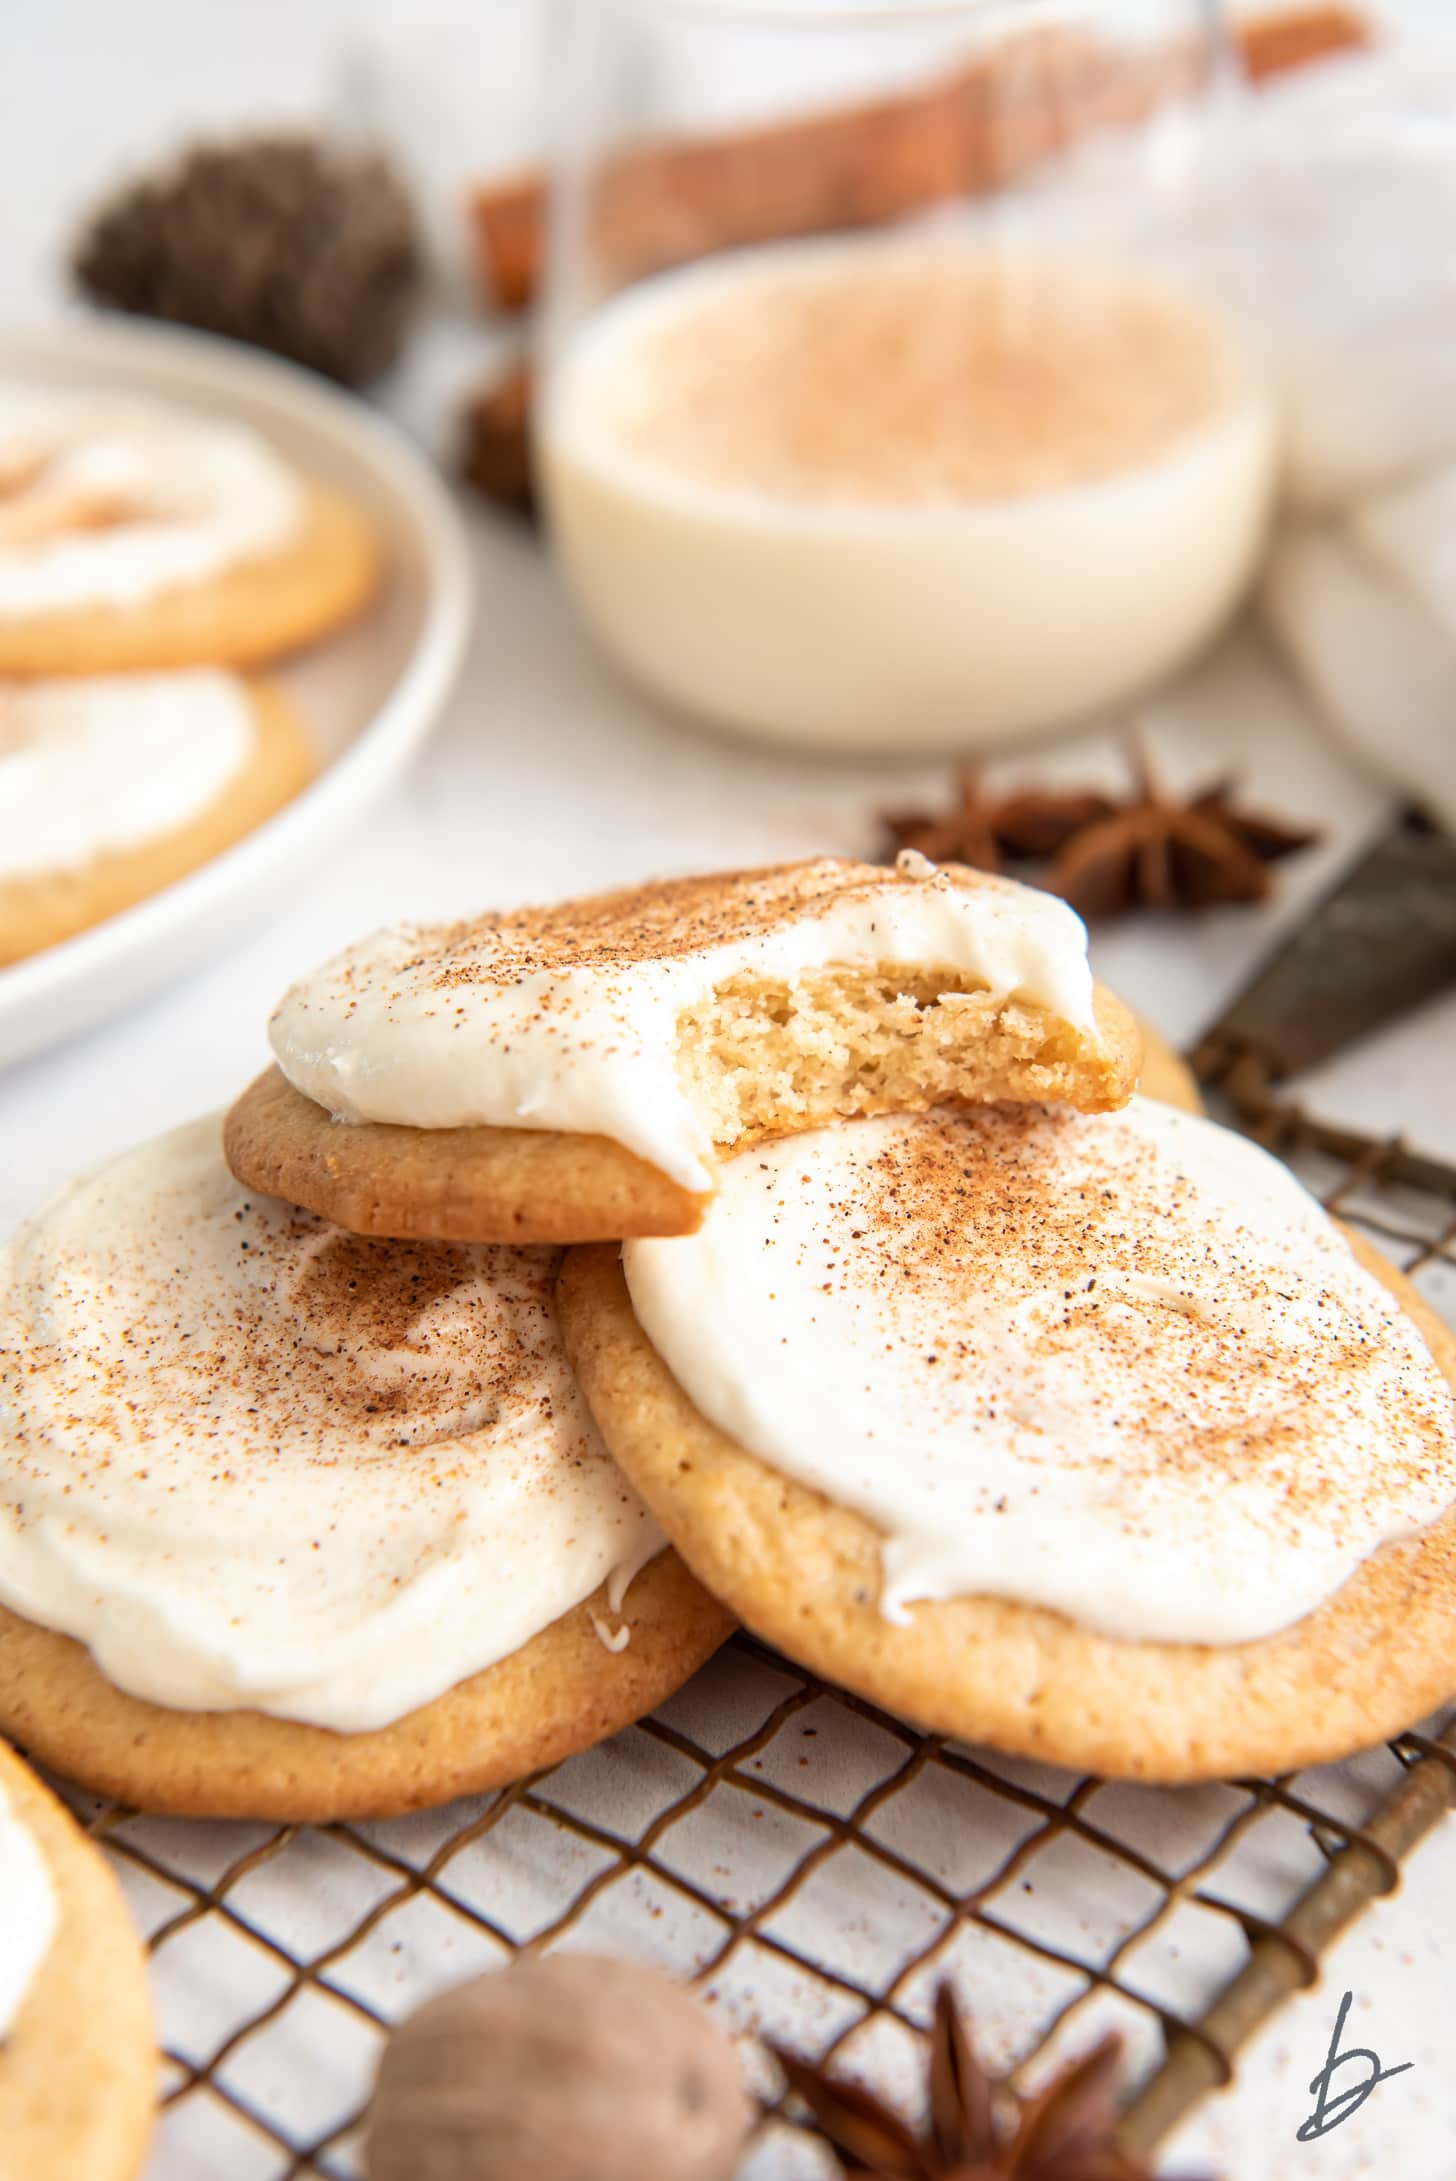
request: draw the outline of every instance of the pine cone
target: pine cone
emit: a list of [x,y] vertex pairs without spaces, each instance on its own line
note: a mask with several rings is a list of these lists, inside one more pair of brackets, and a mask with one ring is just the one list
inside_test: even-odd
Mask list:
[[72,266],[80,286],[99,302],[238,338],[296,360],[345,383],[357,384],[383,371],[397,356],[418,275],[419,256],[411,201],[387,161],[303,135],[269,135],[222,144],[200,144],[169,170],[140,179],[105,205],[79,240]]

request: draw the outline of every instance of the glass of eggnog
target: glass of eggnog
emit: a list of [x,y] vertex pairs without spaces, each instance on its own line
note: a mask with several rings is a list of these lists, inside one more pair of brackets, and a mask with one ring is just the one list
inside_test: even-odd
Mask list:
[[1254,572],[1267,530],[1278,448],[1275,403],[1249,332],[1250,216],[1238,153],[1240,54],[1215,0],[836,0],[579,0],[558,50],[561,129],[550,225],[535,444],[550,533],[570,587],[606,652],[672,708],[760,740],[889,753],[993,745],[1087,718],[1148,690],[1183,667],[1230,618]]

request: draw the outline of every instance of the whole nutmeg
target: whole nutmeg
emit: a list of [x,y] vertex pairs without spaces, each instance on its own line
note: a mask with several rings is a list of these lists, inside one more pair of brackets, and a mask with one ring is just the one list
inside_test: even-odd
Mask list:
[[733,2050],[697,1998],[653,1970],[600,1956],[568,1953],[527,1958],[435,1997],[402,2023],[386,2045],[368,2118],[364,2154],[368,2181],[726,2181],[737,2163],[754,2111]]

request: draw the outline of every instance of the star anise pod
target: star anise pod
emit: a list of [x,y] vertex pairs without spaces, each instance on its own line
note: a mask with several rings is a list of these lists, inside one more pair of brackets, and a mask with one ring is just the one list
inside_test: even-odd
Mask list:
[[1057,2074],[1038,2095],[1017,2101],[1014,2121],[998,2120],[996,2089],[979,2061],[948,1983],[937,1991],[928,2070],[929,2127],[919,2136],[890,2108],[863,2087],[839,2079],[774,2047],[791,2089],[810,2107],[819,2131],[839,2157],[846,2174],[873,2177],[873,2181],[1154,2181],[1150,2170],[1121,2150],[1115,2141],[1116,2107],[1113,2092],[1121,2058],[1121,2039],[1113,2033]]
[[978,768],[964,764],[956,775],[957,802],[942,815],[914,809],[883,814],[893,853],[910,848],[937,862],[957,862],[984,871],[999,872],[1005,860],[1037,860],[1051,856],[1080,831],[1113,813],[1116,806],[1109,797],[1089,791],[1020,790],[997,796],[985,794]]
[[1266,899],[1272,888],[1266,866],[1315,842],[1318,834],[1235,804],[1231,782],[1221,779],[1189,798],[1173,798],[1161,785],[1145,750],[1134,755],[1134,794],[1123,803],[1095,790],[1024,789],[998,796],[986,793],[977,769],[965,765],[957,775],[955,804],[941,814],[922,811],[887,812],[884,819],[895,850],[912,847],[936,862],[953,861],[995,873],[1009,862],[1049,863],[1039,883],[1067,899],[1087,918],[1107,918],[1138,907],[1195,909]]
[[1196,910],[1217,905],[1262,902],[1273,889],[1267,866],[1314,843],[1317,833],[1238,806],[1232,799],[1232,783],[1222,779],[1185,800],[1166,793],[1145,750],[1136,757],[1136,793],[1126,805],[1069,836],[1055,854],[1043,882],[1090,919],[1113,916],[1137,907]]

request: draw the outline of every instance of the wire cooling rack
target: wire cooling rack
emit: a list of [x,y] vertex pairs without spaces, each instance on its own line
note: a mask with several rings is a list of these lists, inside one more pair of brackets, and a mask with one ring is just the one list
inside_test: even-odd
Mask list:
[[[529,1949],[586,1945],[646,1958],[694,1981],[736,2031],[769,2110],[744,2172],[758,2181],[829,2173],[826,2154],[774,2106],[775,2084],[753,2032],[823,2056],[912,2105],[935,1985],[948,1976],[962,1993],[988,2064],[1030,2085],[1104,2026],[1124,2030],[1135,2089],[1123,2126],[1129,2147],[1148,2149],[1207,2091],[1231,2079],[1240,2047],[1292,1991],[1313,1980],[1321,1951],[1356,1914],[1398,1882],[1401,1858],[1456,1799],[1456,1723],[1438,1721],[1345,1765],[1294,1777],[1172,1790],[1108,1784],[946,1743],[835,1690],[741,1636],[655,1717],[528,1783],[401,1821],[306,1828],[152,1820],[70,1792],[72,1804],[113,1858],[150,1948],[164,2057],[161,2119],[148,2181],[276,2181],[357,2174],[360,2121],[387,2026],[429,1992]],[[1456,1322],[1456,1169],[1309,1121],[1245,1066],[1222,1086],[1238,1121],[1282,1152],[1339,1215],[1366,1231]]]

